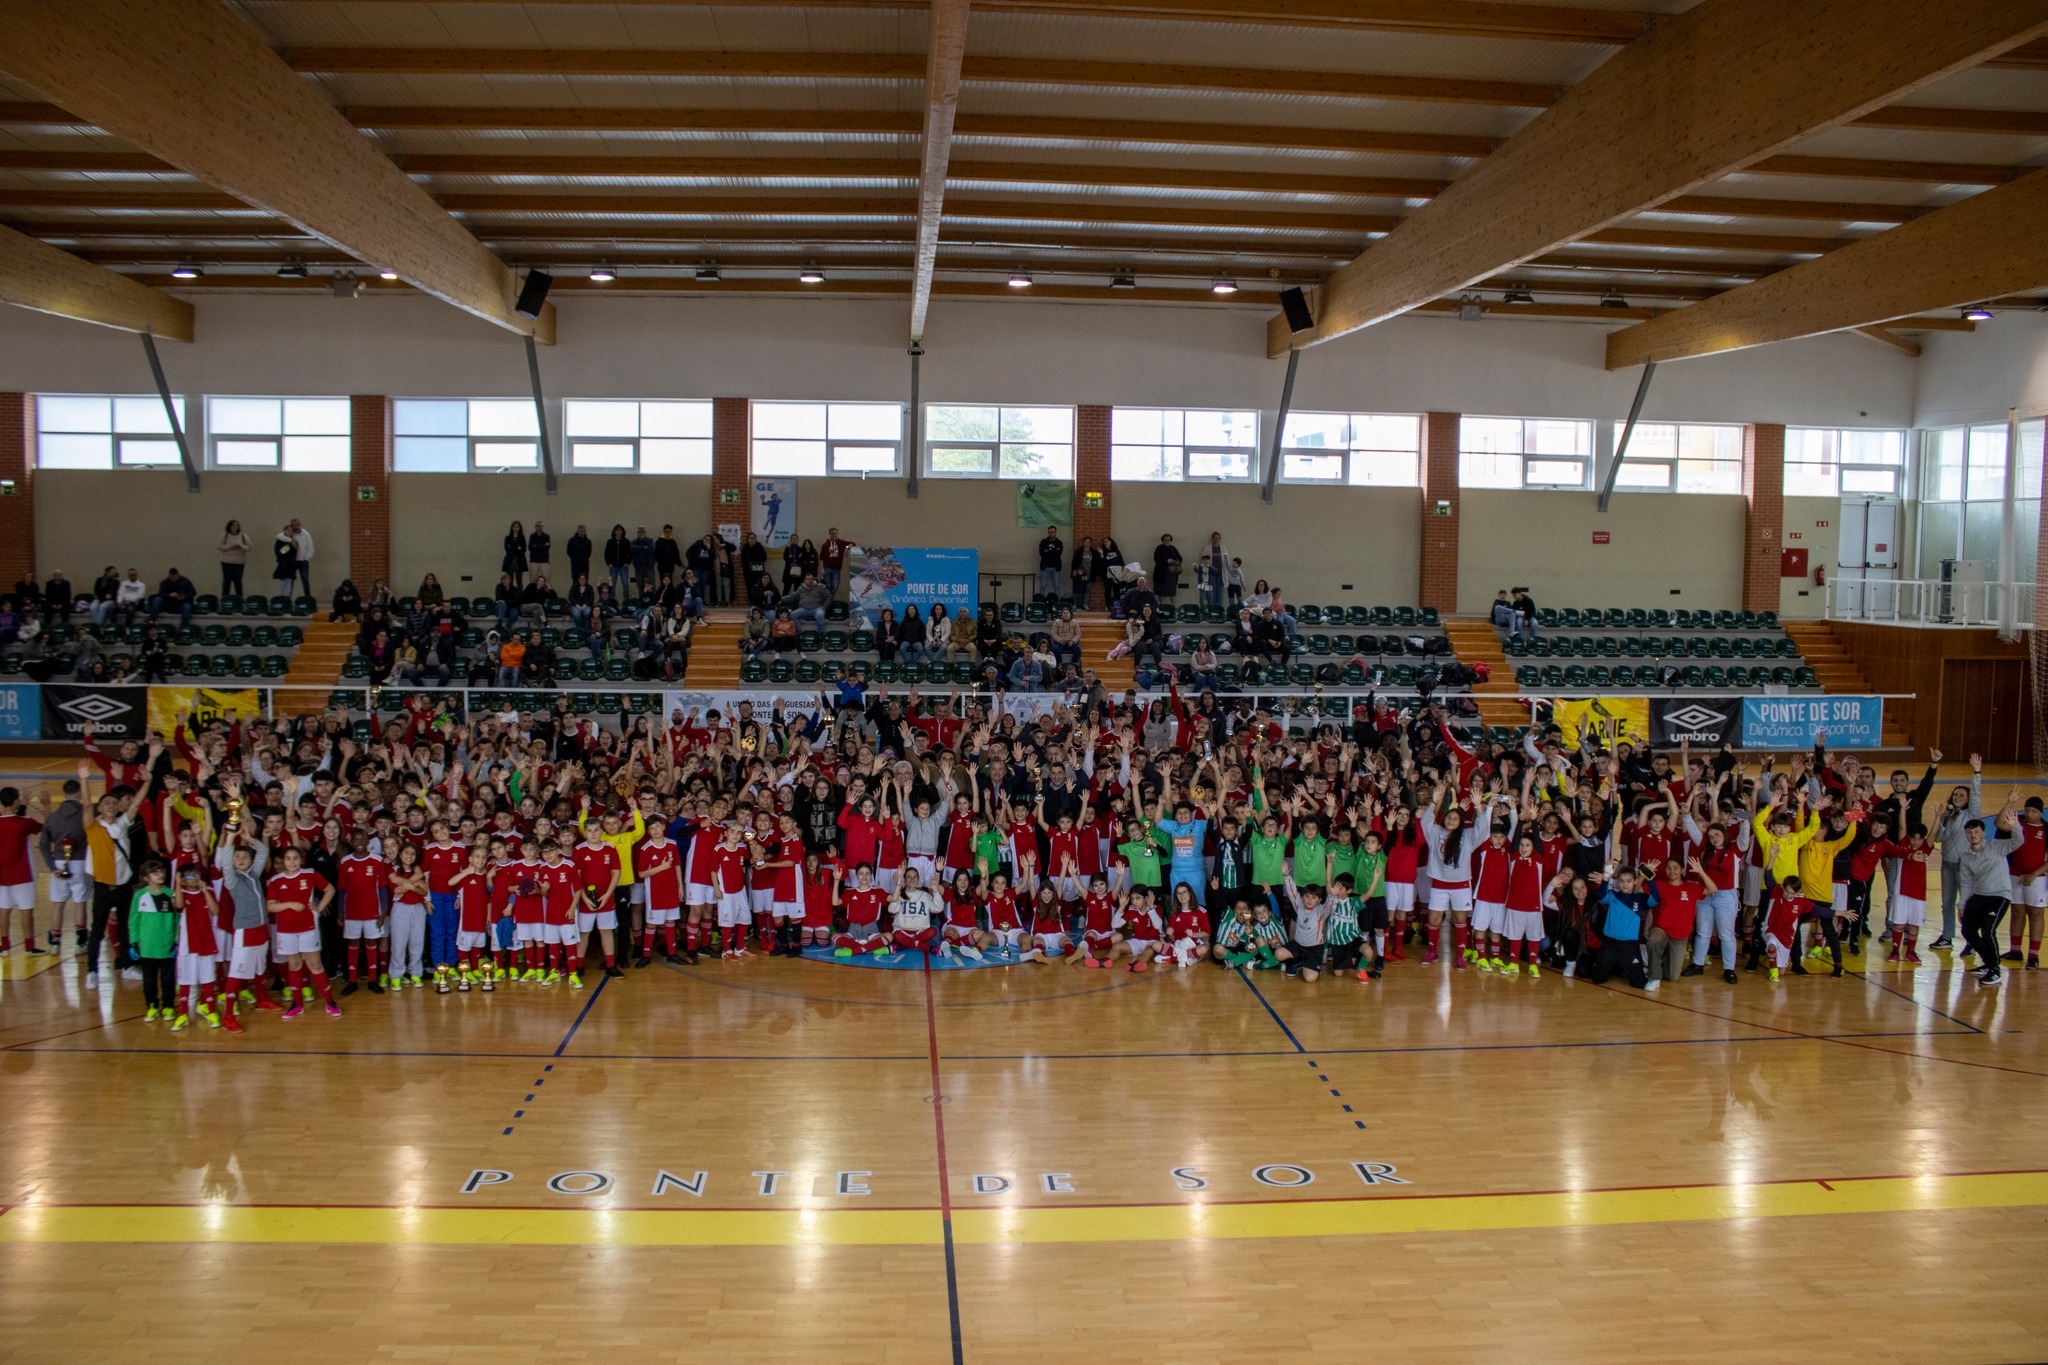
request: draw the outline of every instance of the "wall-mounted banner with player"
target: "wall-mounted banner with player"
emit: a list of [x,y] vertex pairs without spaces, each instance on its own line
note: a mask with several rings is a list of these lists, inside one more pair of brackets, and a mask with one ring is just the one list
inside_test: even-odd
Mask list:
[[791,541],[796,520],[797,480],[790,478],[756,478],[751,481],[751,528],[757,539],[769,550],[783,549]]
[[1702,748],[1717,749],[1724,744],[1740,744],[1743,710],[1741,698],[1684,696],[1654,698],[1650,700],[1650,741],[1653,746],[1664,747],[1688,744]]
[[0,740],[37,740],[42,736],[42,718],[39,685],[31,683],[0,684]]
[[147,734],[147,687],[139,685],[119,686],[98,686],[46,683],[41,688],[43,739],[80,741],[87,723],[93,727],[96,741],[117,743],[129,740],[143,741]]
[[1838,749],[1868,749],[1882,746],[1883,697],[1875,696],[1826,695],[1825,696],[1743,698],[1742,747],[1752,749],[1801,749],[1810,747],[1823,735],[1830,747]]
[[978,551],[971,549],[927,548],[899,548],[864,546],[864,561],[850,580],[849,601],[853,614],[873,621],[885,607],[900,619],[906,606],[915,605],[927,617],[933,604],[945,604],[950,616],[965,613],[971,622],[978,605]]

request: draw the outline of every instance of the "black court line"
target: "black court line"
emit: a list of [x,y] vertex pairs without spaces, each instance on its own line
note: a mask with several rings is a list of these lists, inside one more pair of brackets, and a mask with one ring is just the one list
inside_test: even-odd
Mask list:
[[601,977],[596,987],[552,1055],[556,1057],[563,1056],[578,1030],[612,979],[608,974]]
[[1265,995],[1251,978],[1243,966],[1235,969],[1237,975],[1252,992],[1292,1045],[1296,1053],[1302,1053],[1306,1050]]
[[943,1115],[944,1098],[940,1070],[935,1008],[931,984],[932,973],[927,961],[923,976],[928,1029],[928,1044],[938,1179],[953,1365],[963,1365],[964,1356],[953,1231],[951,1217],[948,1164]]
[[1982,1034],[1986,1031],[1976,1027],[1919,999],[1915,996],[1889,985],[1866,970],[1860,974],[1865,981],[1876,986],[1880,989],[1906,1000],[1918,1008],[1925,1009],[1936,1016],[1957,1024],[1969,1032],[1975,1034]]

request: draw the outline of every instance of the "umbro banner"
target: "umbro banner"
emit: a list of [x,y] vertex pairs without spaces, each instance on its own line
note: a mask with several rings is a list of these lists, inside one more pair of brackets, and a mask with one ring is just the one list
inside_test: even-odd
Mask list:
[[1723,744],[1741,744],[1743,707],[1741,698],[1686,696],[1650,699],[1650,741],[1653,746],[1666,747],[1686,743],[1705,749],[1717,749]]
[[99,686],[46,683],[41,686],[42,737],[47,740],[81,740],[86,724],[92,725],[96,742],[144,741],[147,733],[147,687],[138,685],[122,686]]

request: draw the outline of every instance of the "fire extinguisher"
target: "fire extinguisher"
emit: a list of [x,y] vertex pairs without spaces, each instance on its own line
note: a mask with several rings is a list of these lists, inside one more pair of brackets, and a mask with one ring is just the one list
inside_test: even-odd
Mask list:
[[1814,581],[1817,586],[1824,586],[1826,582],[1826,573],[1824,565],[1817,565],[1814,570]]

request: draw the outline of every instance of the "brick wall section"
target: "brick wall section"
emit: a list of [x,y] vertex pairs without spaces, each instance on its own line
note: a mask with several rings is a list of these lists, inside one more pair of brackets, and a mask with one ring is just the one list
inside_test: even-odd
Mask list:
[[[721,523],[738,523],[744,531],[750,523],[747,495],[750,476],[750,400],[742,397],[718,397],[713,400],[713,465],[709,491],[711,528],[715,532]],[[746,602],[746,583],[735,561],[734,599],[739,605]],[[737,501],[729,503],[722,501],[728,489],[737,496]]]
[[[1459,583],[1459,442],[1460,414],[1450,413],[1427,413],[1423,419],[1419,605],[1433,607],[1446,615],[1457,610]],[[1449,502],[1450,515],[1445,517],[1434,514],[1438,501]]]
[[[1074,522],[1069,539],[1069,552],[1084,537],[1092,538],[1098,546],[1113,533],[1113,488],[1110,469],[1110,450],[1112,407],[1105,405],[1080,405],[1076,410]],[[1091,586],[1089,607],[1106,607],[1100,585]],[[1084,507],[1084,494],[1101,493],[1102,505],[1098,508]]]
[[0,590],[10,586],[25,576],[37,576],[34,506],[32,484],[32,459],[34,396],[13,392],[0,394],[0,480],[12,480],[16,488],[13,497],[0,497]]
[[1742,609],[1756,611],[1776,611],[1780,605],[1783,534],[1783,471],[1785,426],[1777,424],[1750,424],[1744,428],[1743,461],[1743,490],[1746,503]]
[[[352,395],[351,400],[351,475],[347,489],[349,538],[345,571],[366,598],[377,581],[389,582],[391,573],[391,541],[392,399],[382,395]],[[375,497],[365,501],[360,490],[372,489]]]

